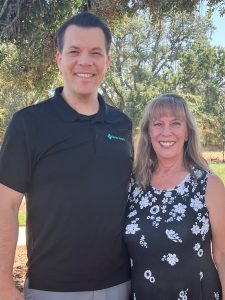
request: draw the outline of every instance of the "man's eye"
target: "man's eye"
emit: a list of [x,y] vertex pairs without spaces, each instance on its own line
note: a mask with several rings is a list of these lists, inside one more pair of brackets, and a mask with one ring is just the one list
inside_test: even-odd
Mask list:
[[79,51],[74,50],[72,51],[68,52],[71,54],[79,54]]

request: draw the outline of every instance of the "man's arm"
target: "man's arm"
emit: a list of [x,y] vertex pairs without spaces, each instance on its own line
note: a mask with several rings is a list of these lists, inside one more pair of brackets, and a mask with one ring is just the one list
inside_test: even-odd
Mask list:
[[23,196],[23,194],[16,191],[0,183],[0,263],[0,300],[22,300],[24,299],[21,295],[17,288],[16,288],[12,278],[13,266],[16,248],[18,236],[18,213],[19,209]]

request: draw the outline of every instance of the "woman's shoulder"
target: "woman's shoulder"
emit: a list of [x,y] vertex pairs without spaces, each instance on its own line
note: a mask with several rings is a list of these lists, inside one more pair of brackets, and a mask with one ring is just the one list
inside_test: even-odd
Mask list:
[[211,214],[214,212],[217,214],[218,212],[225,211],[225,189],[224,184],[221,178],[218,176],[214,174],[211,174],[208,179],[206,190],[206,203],[209,210]]
[[224,184],[221,178],[215,174],[214,173],[210,173],[208,177],[208,189],[211,188],[215,191],[217,191],[217,189],[221,189],[221,188],[223,189],[224,188]]

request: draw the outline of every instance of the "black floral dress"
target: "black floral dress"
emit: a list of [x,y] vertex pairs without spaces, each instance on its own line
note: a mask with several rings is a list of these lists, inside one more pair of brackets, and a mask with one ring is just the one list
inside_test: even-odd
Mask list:
[[205,192],[209,173],[194,168],[176,188],[164,190],[157,189],[149,185],[146,190],[142,190],[134,181],[134,178],[131,179],[128,202],[128,210],[125,227],[125,239],[130,253],[131,259],[133,299],[142,300],[221,300],[222,296],[221,287],[217,271],[212,258],[211,251],[211,230],[208,211],[205,202]]

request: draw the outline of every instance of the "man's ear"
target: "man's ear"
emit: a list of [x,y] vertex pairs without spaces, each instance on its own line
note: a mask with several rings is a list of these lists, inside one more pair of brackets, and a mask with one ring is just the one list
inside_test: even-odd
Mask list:
[[58,50],[55,54],[55,59],[58,66],[59,70],[61,70],[61,62],[62,56],[60,52]]
[[106,60],[107,70],[109,66],[110,65],[110,61],[111,59],[110,54],[107,54]]

